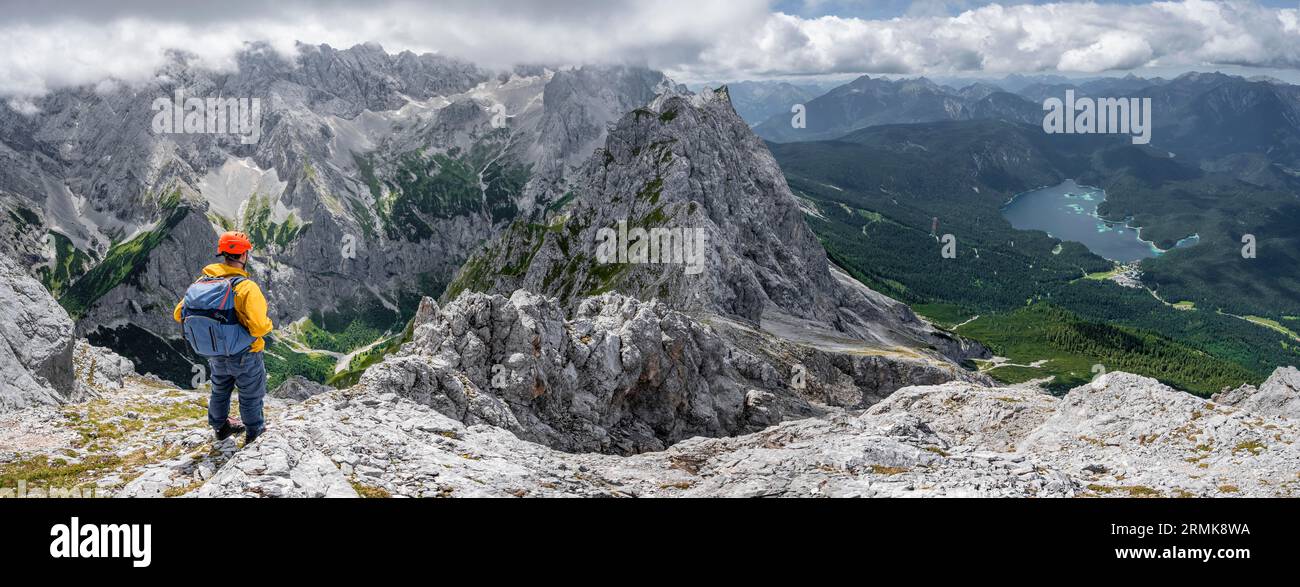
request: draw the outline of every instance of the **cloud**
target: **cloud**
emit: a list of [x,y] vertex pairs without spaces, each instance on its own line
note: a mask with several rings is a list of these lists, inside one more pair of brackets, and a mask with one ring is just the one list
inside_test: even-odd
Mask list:
[[711,46],[694,64],[682,64],[683,69],[709,78],[719,74],[708,70],[720,68],[751,76],[851,72],[934,74],[973,72],[1096,72],[1147,67],[1201,67],[1228,65],[1294,69],[1300,66],[1300,27],[1296,9],[1267,8],[1255,2],[1187,0],[1141,4],[1057,3],[1045,4],[986,5],[949,16],[923,6],[900,18],[872,20],[831,16],[808,18],[774,13],[750,42]]
[[176,2],[125,1],[120,3],[88,2],[12,3],[0,7],[0,94],[36,96],[57,88],[95,84],[110,77],[130,84],[148,79],[169,60],[169,51],[182,50],[193,55],[195,63],[220,71],[235,68],[236,56],[249,42],[268,42],[286,57],[295,54],[295,42],[343,47],[375,41],[390,51],[436,52],[466,58],[488,67],[505,67],[519,62],[565,64],[620,62],[660,65],[690,62],[716,41],[719,31],[759,27],[770,13],[767,0],[669,0],[654,2],[635,0],[571,0],[567,2],[537,2],[522,0],[449,0],[434,2],[391,0],[368,3],[234,0],[191,11],[178,8]]
[[198,65],[228,71],[248,42],[266,42],[286,56],[294,55],[296,41],[344,47],[373,40],[391,51],[437,52],[462,57],[491,68],[520,64],[636,63],[663,69],[684,80],[727,79],[838,73],[1091,72],[1148,67],[1245,66],[1300,69],[1300,16],[1295,8],[1273,8],[1250,1],[1185,0],[1139,4],[1115,3],[986,4],[959,0],[918,1],[892,18],[834,16],[807,17],[775,11],[770,0],[571,0],[563,3],[510,0],[381,1],[372,3],[240,0],[182,8],[172,1],[131,0],[109,3],[87,0],[83,2],[7,2],[0,9],[7,15],[0,27],[0,96],[37,96],[57,88],[98,85],[108,78],[127,84],[149,79],[176,49],[190,53]]

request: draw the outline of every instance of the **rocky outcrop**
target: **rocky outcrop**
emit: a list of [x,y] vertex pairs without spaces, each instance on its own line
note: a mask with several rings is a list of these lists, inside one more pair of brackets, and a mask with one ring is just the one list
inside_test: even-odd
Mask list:
[[469,424],[487,424],[511,431],[522,438],[566,451],[628,454],[662,449],[692,436],[722,436],[751,432],[791,417],[804,417],[821,412],[790,387],[786,370],[728,342],[711,327],[657,302],[644,302],[611,293],[585,300],[570,319],[558,301],[519,290],[510,297],[469,293],[440,309],[427,299],[409,341],[398,355],[366,371],[361,384],[384,393],[412,399]]
[[134,366],[131,361],[105,348],[94,346],[81,339],[76,341],[72,359],[74,367],[76,384],[84,390],[91,394],[102,391],[120,389],[124,386],[128,377],[135,376]]
[[300,402],[319,394],[328,391],[332,388],[295,375],[286,379],[281,385],[269,392],[269,396],[292,402]]
[[54,300],[43,286],[6,257],[0,255],[0,374],[0,413],[36,404],[55,404],[76,396],[78,392],[74,379],[72,358],[74,347],[73,324],[66,311]]
[[788,422],[749,436],[721,439],[691,438],[664,451],[627,457],[559,452],[522,440],[499,428],[485,425],[467,425],[426,406],[403,398],[367,403],[367,391],[361,388],[328,393],[287,410],[282,424],[252,446],[244,449],[194,494],[200,497],[264,496],[317,497],[352,494],[357,489],[369,495],[424,497],[761,497],[986,496],[1070,496],[1076,491],[1069,477],[1047,469],[1024,475],[1009,474],[1024,462],[1023,456],[983,452],[949,456],[943,449],[948,444],[916,418],[905,415],[884,417],[843,415]]
[[1300,421],[1300,371],[1293,367],[1277,368],[1268,379],[1258,387],[1248,385],[1226,392],[1213,395],[1212,400],[1222,405],[1231,406],[1250,412],[1266,415],[1281,416]]
[[776,325],[776,332],[719,316],[706,316],[702,320],[713,327],[732,344],[762,358],[788,377],[797,369],[806,375],[800,395],[816,403],[843,408],[865,409],[888,397],[898,389],[918,385],[934,385],[952,381],[994,385],[991,378],[930,354],[900,347],[881,348],[805,322],[793,321]]
[[637,67],[609,66],[605,67],[587,67],[557,71],[546,85],[541,98],[546,107],[541,117],[535,149],[541,156],[537,163],[543,175],[554,168],[567,172],[567,167],[580,165],[605,141],[608,125],[628,112],[651,103],[660,92],[682,89],[659,72]]
[[864,408],[908,384],[984,379],[952,365],[944,366],[922,356],[863,355],[829,352],[789,341],[721,319],[702,320],[656,301],[644,302],[612,292],[584,299],[570,315],[561,301],[518,290],[509,297],[468,292],[442,308],[426,297],[412,324],[412,337],[395,356],[369,369],[361,380],[371,387],[418,401],[470,424],[487,424],[507,429],[524,438],[566,451],[628,454],[659,450],[692,436],[729,436],[756,431],[785,420],[819,414],[833,408]]
[[[865,411],[823,409],[814,417],[776,422],[755,432],[720,438],[690,437],[659,451],[628,455],[562,451],[524,438],[524,434],[467,414],[552,424],[552,433],[582,439],[585,427],[547,422],[548,414],[477,388],[469,377],[440,365],[432,376],[460,378],[470,409],[463,410],[428,395],[395,393],[387,378],[365,379],[350,389],[325,391],[298,403],[268,398],[269,430],[257,442],[241,448],[236,438],[214,443],[204,418],[206,395],[127,374],[120,387],[102,386],[91,400],[68,406],[37,405],[0,415],[0,472],[8,475],[77,465],[74,487],[34,478],[18,488],[26,495],[83,495],[137,497],[388,497],[634,496],[651,497],[1001,497],[1296,496],[1300,491],[1300,423],[1288,418],[1249,412],[1172,390],[1149,378],[1110,372],[1058,399],[1030,387],[997,388],[962,382],[906,387]],[[475,337],[437,332],[457,327],[427,304],[428,318],[409,347],[436,352],[444,362],[476,347]],[[752,424],[782,395],[752,388],[743,397]],[[484,296],[483,313],[463,320],[464,331],[511,312],[495,298]],[[645,327],[645,322],[600,313],[584,319]],[[415,360],[432,364],[431,356],[411,354],[386,360],[399,370]],[[530,342],[536,332],[521,327],[518,340]],[[481,407],[503,404],[503,411],[493,416]],[[638,302],[631,307],[644,317],[648,309]],[[506,339],[491,339],[492,344],[515,345]]]
[[927,427],[956,445],[968,445],[996,451],[1013,451],[1018,443],[1039,427],[1053,415],[1060,400],[1035,388],[1012,388],[998,389],[962,384],[907,387],[896,392],[870,409],[868,413],[873,415],[914,414],[924,418]]
[[1300,487],[1300,446],[1300,421],[1228,408],[1164,386],[1152,379],[1124,373],[1109,373],[1069,392],[1058,405],[1053,416],[1018,445],[1020,452],[1082,478],[1095,493],[1173,496],[1239,495],[1248,496],[1288,495]]

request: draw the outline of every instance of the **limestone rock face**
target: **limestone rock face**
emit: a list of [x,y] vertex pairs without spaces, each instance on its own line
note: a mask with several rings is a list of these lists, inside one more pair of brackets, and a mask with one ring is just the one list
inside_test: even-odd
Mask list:
[[1300,371],[1293,367],[1277,368],[1270,377],[1258,388],[1247,385],[1234,390],[1214,395],[1212,400],[1223,405],[1236,407],[1245,411],[1266,415],[1281,416],[1300,421]]
[[814,415],[820,411],[789,387],[773,365],[728,342],[707,325],[656,302],[642,302],[613,293],[586,299],[569,319],[559,301],[518,290],[510,297],[470,293],[439,309],[429,300],[420,308],[423,321],[415,323],[412,338],[398,355],[368,370],[360,382],[370,388],[414,400],[470,424],[487,424],[509,430],[524,438],[566,451],[629,453],[659,450],[692,436],[724,436],[753,431],[789,417]]
[[121,389],[124,385],[127,377],[135,375],[134,365],[131,361],[105,348],[93,346],[84,340],[78,339],[75,344],[73,360],[77,385],[90,393],[111,389]]
[[1295,473],[1300,470],[1300,421],[1225,407],[1173,389],[1145,377],[1115,371],[1074,389],[1062,399],[1053,416],[1018,445],[1020,452],[1086,479],[1092,477],[1099,493],[1122,493],[1132,495],[1229,495],[1262,496],[1291,494],[1300,482]]
[[[1113,496],[1294,496],[1300,489],[1295,473],[1300,465],[1300,422],[1222,407],[1138,376],[1111,372],[1059,399],[1031,389],[986,387],[964,383],[907,388],[862,414],[832,412],[822,416],[783,422],[755,433],[725,438],[690,438],[661,451],[628,456],[559,452],[523,439],[501,427],[480,423],[468,424],[436,408],[365,381],[351,389],[326,393],[288,408],[281,422],[257,443],[241,451],[196,493],[205,496],[312,496],[349,494],[345,481],[356,491],[395,496],[597,496],[794,497],[949,496],[1020,497]],[[762,406],[764,393],[747,393],[747,405]]]
[[50,295],[43,285],[29,276],[11,260],[0,254],[0,374],[0,413],[32,405],[60,403],[77,395],[72,364],[74,346],[73,323],[66,312]]

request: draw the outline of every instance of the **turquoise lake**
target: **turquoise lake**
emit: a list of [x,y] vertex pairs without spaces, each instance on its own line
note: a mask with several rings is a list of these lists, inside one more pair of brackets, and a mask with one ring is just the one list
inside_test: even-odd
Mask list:
[[[1047,187],[1020,194],[1002,208],[1002,214],[1014,228],[1025,230],[1042,230],[1057,239],[1081,243],[1098,256],[1124,263],[1160,255],[1162,251],[1150,243],[1140,240],[1138,230],[1121,224],[1106,222],[1097,215],[1097,208],[1105,199],[1105,192],[1099,188],[1079,185],[1071,179],[1058,185]],[[1177,246],[1190,246],[1199,239],[1195,235],[1179,242]]]

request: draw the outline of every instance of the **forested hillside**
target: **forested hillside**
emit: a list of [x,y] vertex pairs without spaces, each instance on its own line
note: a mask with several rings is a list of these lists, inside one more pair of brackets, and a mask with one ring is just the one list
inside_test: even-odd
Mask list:
[[[1058,384],[1088,375],[1092,363],[1142,373],[1187,390],[1209,393],[1222,387],[1263,380],[1275,367],[1300,361],[1300,342],[1286,332],[1300,310],[1296,246],[1285,226],[1300,226],[1294,196],[1186,166],[1116,137],[1047,136],[1038,129],[993,120],[871,127],[834,141],[770,145],[797,196],[804,198],[808,219],[833,261],[870,286],[907,303],[949,328],[981,316],[957,332],[1005,349],[1003,333],[1019,330],[1028,316],[1048,321],[1058,336],[1030,336],[1013,348],[1023,357],[1051,358],[1040,368],[997,367],[989,374],[1010,381],[1058,375]],[[1016,194],[1069,179],[1104,187],[1108,196],[1099,211],[1106,218],[1143,226],[1143,235],[1165,249],[1184,236],[1199,234],[1200,243],[1141,262],[1141,287],[1124,287],[1108,278],[1117,266],[1078,243],[1059,241],[1043,232],[1015,230],[999,211]],[[1240,237],[1249,230],[1258,238],[1258,258],[1242,259]],[[955,237],[956,259],[942,257],[943,234]],[[1018,313],[1018,308],[1048,302],[1057,312]],[[1078,325],[1093,323],[1117,330],[1102,335]],[[1143,351],[1121,361],[1133,347]]]

